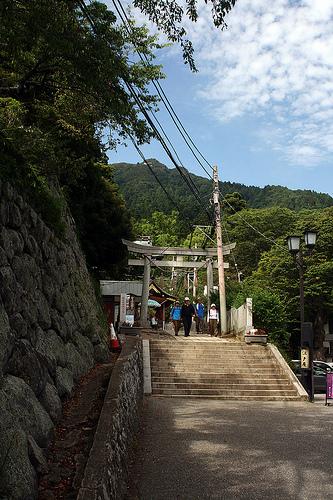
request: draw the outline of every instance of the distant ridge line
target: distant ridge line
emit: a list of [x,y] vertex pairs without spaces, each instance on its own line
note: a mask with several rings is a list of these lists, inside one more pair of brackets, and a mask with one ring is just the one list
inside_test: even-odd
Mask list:
[[[168,213],[175,208],[166,200],[162,190],[157,184],[147,166],[142,163],[133,164],[123,162],[111,165],[114,171],[114,180],[118,184],[126,202],[128,208],[135,216],[146,217],[156,210]],[[267,208],[275,206],[294,210],[327,208],[333,205],[333,199],[329,194],[316,192],[311,190],[303,190],[299,189],[293,190],[283,186],[268,185],[264,187],[250,186],[239,183],[226,181],[220,183],[220,189],[223,194],[239,192],[246,201],[249,208]],[[155,159],[149,159],[149,163],[156,172],[166,188],[170,190],[174,198],[184,211],[194,212],[193,201],[179,181],[179,175],[175,168],[171,169]],[[208,204],[212,188],[212,183],[210,179],[190,173],[199,190],[200,195]]]

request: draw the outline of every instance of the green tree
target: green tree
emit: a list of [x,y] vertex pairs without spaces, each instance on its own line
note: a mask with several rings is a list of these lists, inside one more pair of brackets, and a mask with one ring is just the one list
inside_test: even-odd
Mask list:
[[[293,226],[285,229],[291,234],[302,234],[305,229],[315,229],[319,232],[317,244],[311,255],[304,255],[305,277],[305,315],[307,320],[313,322],[315,335],[315,347],[317,351],[321,352],[324,335],[324,325],[333,309],[333,247],[332,243],[333,237],[333,208],[300,212]],[[288,251],[285,241],[281,238],[278,242],[280,246],[274,246],[268,251],[263,254],[259,262],[258,268],[246,282],[253,285],[277,293],[286,306],[288,315],[299,333],[299,275],[296,265]]]
[[[149,17],[149,18],[161,31],[165,33],[171,42],[179,42],[183,50],[183,55],[185,63],[189,65],[192,70],[196,71],[196,68],[193,56],[193,46],[191,41],[187,38],[187,33],[184,27],[184,21],[186,17],[192,22],[196,22],[199,16],[196,0],[186,0],[186,2],[182,2],[174,0],[133,0],[133,4]],[[205,4],[211,4],[211,10],[213,22],[215,26],[224,30],[227,26],[225,17],[235,4],[237,0],[205,0]]]
[[140,221],[134,222],[134,230],[136,237],[145,236],[151,236],[153,244],[159,246],[175,246],[179,245],[182,238],[182,230],[178,212],[173,210],[170,215],[158,211],[152,212],[151,219],[143,219]]
[[237,192],[232,192],[234,193],[228,193],[224,196],[222,200],[221,207],[224,213],[229,215],[233,215],[235,213],[247,208],[247,203],[246,201],[241,194]]
[[[170,213],[175,208],[162,190],[145,164],[139,163],[135,164],[120,163],[112,165],[115,173],[115,180],[119,185],[128,207],[134,218],[149,217],[154,210]],[[248,208],[262,208],[275,207],[288,208],[294,212],[309,208],[324,208],[333,205],[333,198],[327,194],[318,193],[302,190],[295,191],[277,186],[270,186],[270,190],[252,186],[247,186],[237,183],[219,182],[221,194],[226,195],[237,191],[246,201]],[[193,224],[207,224],[207,216],[203,210],[199,210],[192,195],[181,180],[177,170],[166,166],[151,158],[149,163],[180,209],[182,218],[188,217]],[[187,172],[198,188],[203,206],[208,207],[212,194],[212,184],[211,180]],[[281,190],[285,191],[285,196],[278,197]],[[251,238],[256,235],[251,233]],[[240,214],[235,219],[239,218]]]
[[127,252],[120,238],[132,239],[132,235],[130,219],[123,200],[112,178],[112,173],[107,165],[92,164],[81,173],[80,181],[67,187],[67,196],[70,201],[71,211],[76,222],[82,246],[85,252],[89,268],[100,278],[108,278],[119,279],[127,263]]
[[239,307],[248,297],[252,297],[253,317],[253,323],[256,328],[266,329],[269,336],[269,341],[273,343],[286,352],[289,350],[289,341],[290,335],[288,332],[288,313],[285,302],[279,293],[273,291],[266,287],[259,286],[251,280],[243,284],[234,301],[234,306]]
[[[49,186],[50,178],[57,177],[73,212],[78,219],[79,233],[90,264],[98,269],[116,272],[117,262],[123,261],[120,238],[129,234],[128,218],[111,177],[106,171],[106,147],[115,147],[130,134],[140,143],[149,141],[152,133],[140,114],[136,99],[127,91],[130,84],[145,107],[153,109],[157,99],[147,90],[151,79],[161,77],[160,67],[152,65],[148,67],[140,61],[128,63],[128,58],[134,47],[126,31],[118,26],[114,14],[102,3],[92,2],[85,10],[93,22],[91,26],[76,0],[59,0],[53,3],[46,0],[3,0],[0,5],[0,36],[2,42],[0,48],[0,177],[13,181],[28,197],[49,224],[60,227],[61,205],[54,200]],[[146,29],[133,26],[135,39],[150,60],[157,45]],[[109,132],[106,140],[104,135],[106,128]]]
[[[148,107],[153,106],[157,99],[148,92],[147,87],[151,79],[160,77],[160,68],[152,65],[148,68],[140,61],[131,65],[126,61],[131,47],[125,31],[115,25],[116,18],[102,3],[94,2],[87,7],[88,13],[94,21],[94,31],[82,14],[78,2],[61,0],[50,2],[44,0],[18,1],[4,0],[1,4],[1,53],[0,86],[2,133],[1,145],[9,151],[15,150],[16,155],[43,173],[57,173],[69,170],[75,175],[88,155],[100,156],[103,151],[103,134],[106,126],[111,132],[108,138],[109,146],[114,147],[129,131],[140,142],[148,141],[152,134],[141,117],[134,98],[126,89],[126,83],[135,88],[139,98]],[[144,28],[134,28],[136,38],[149,57],[156,44]]]
[[263,252],[268,251],[274,244],[277,239],[282,236],[287,236],[288,232],[293,226],[297,218],[296,213],[288,209],[284,209],[275,207],[264,209],[250,209],[244,210],[239,214],[237,213],[228,217],[226,221],[226,225],[230,241],[235,241],[237,245],[234,252],[239,269],[246,277],[250,276],[253,271],[257,269],[258,264]]

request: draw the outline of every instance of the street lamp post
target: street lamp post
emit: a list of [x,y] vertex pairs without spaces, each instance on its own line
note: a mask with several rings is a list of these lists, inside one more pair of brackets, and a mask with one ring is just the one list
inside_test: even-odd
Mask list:
[[[313,376],[313,330],[312,323],[305,322],[304,291],[304,266],[303,251],[301,245],[301,238],[295,235],[287,237],[288,248],[291,254],[293,254],[299,273],[300,305],[301,340],[301,364],[302,382],[308,392],[310,401],[313,401],[314,397]],[[304,235],[305,245],[307,249],[307,254],[311,253],[316,243],[317,233],[314,231],[305,231]]]

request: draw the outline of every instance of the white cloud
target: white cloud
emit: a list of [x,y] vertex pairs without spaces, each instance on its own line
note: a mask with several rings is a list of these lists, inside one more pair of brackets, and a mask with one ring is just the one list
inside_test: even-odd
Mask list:
[[[204,82],[198,91],[199,98],[204,101],[203,105],[218,121],[229,122],[239,117],[256,116],[259,129],[254,131],[253,150],[259,150],[265,146],[275,151],[289,163],[295,165],[314,166],[329,160],[333,161],[333,0],[239,0],[227,18],[228,30],[221,32],[213,26],[210,8],[203,2],[198,4],[200,15],[197,23],[185,22],[189,36],[194,44],[196,61]],[[144,22],[144,16],[138,11],[134,11],[137,21]],[[180,48],[171,47],[171,55]],[[157,30],[145,19],[151,30]]]
[[[220,33],[211,27],[210,12],[202,8],[200,24],[189,26],[189,31],[194,42],[199,66],[209,77],[206,83],[199,89],[199,95],[209,103],[211,112],[217,119],[226,122],[242,116],[257,115],[263,129],[267,132],[266,116],[274,120],[269,126],[270,133],[256,135],[264,142],[284,156],[289,163],[312,166],[328,159],[333,151],[333,0],[276,0],[272,3],[265,0],[239,0],[228,18],[229,31]],[[273,128],[279,132],[273,134]]]

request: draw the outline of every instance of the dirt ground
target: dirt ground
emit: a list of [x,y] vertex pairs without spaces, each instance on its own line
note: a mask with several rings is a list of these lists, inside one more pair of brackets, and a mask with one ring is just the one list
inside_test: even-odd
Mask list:
[[76,498],[90,450],[112,370],[118,355],[117,353],[111,353],[108,363],[96,365],[89,373],[82,377],[72,397],[63,404],[63,417],[55,429],[54,438],[48,448],[48,472],[39,478],[39,500],[45,500],[64,499],[68,500]]

